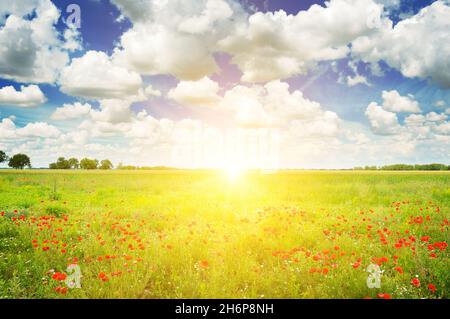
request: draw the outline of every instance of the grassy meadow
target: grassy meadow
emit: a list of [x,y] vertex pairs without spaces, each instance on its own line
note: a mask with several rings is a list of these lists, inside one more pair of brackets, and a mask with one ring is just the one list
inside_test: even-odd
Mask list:
[[[231,179],[219,171],[18,171],[0,170],[0,298],[369,298],[450,298],[449,248],[450,190],[450,172],[282,171],[274,174],[250,173]],[[81,288],[68,289],[64,281],[70,273],[66,267],[71,264],[77,264],[81,272]],[[369,288],[366,282],[369,274],[366,270],[370,264],[378,264],[382,271],[380,288]]]

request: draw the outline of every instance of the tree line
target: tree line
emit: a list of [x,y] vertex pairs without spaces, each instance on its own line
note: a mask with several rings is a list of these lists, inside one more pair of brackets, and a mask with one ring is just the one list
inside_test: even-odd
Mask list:
[[375,166],[355,167],[354,170],[367,170],[402,171],[443,171],[450,170],[450,165],[441,164],[435,163],[431,164],[417,164],[413,165],[407,164],[397,164],[381,166],[379,167]]
[[49,166],[50,169],[84,169],[88,170],[97,169],[108,170],[113,169],[113,165],[111,161],[107,159],[99,161],[100,160],[94,159],[84,158],[79,161],[77,158],[72,158],[66,159],[63,157],[59,157],[55,163],[50,163]]
[[[114,168],[114,167],[111,161],[107,159],[99,161],[100,160],[94,159],[84,158],[79,161],[77,158],[72,158],[66,159],[63,157],[59,157],[55,163],[48,164],[50,169],[85,169],[89,170],[96,169],[109,170]],[[23,169],[26,167],[31,168],[31,161],[28,155],[19,153],[9,157],[4,151],[0,150],[0,164],[8,161],[8,166],[14,169]]]
[[0,164],[4,162],[8,162],[8,166],[15,169],[22,169],[26,167],[31,168],[31,161],[29,157],[25,154],[21,154],[21,153],[13,155],[12,157],[8,157],[6,153],[5,152],[0,150]]

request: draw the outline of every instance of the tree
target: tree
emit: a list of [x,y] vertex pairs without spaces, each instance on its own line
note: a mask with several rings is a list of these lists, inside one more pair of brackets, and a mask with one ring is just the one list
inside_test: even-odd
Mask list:
[[50,163],[49,165],[49,169],[57,169],[57,164],[55,163]]
[[14,156],[9,159],[9,161],[8,166],[15,169],[22,169],[27,166],[27,167],[31,168],[31,163],[30,159],[27,155],[23,154],[15,154]]
[[80,165],[81,169],[97,169],[98,165],[98,160],[94,159],[91,159],[85,158],[80,161]]
[[8,159],[8,158],[5,152],[0,150],[0,163],[6,162]]
[[58,170],[59,169],[70,169],[70,165],[68,161],[69,160],[67,160],[63,157],[59,157],[57,160],[56,165]]
[[75,169],[79,169],[80,165],[78,159],[74,158],[70,158],[68,161],[70,168]]
[[99,168],[101,169],[108,170],[113,168],[113,165],[111,161],[107,159],[106,160],[102,160],[101,163],[100,167]]

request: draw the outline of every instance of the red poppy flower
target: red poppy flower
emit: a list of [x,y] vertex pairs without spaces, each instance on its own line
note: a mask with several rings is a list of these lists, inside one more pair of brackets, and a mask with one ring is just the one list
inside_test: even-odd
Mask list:
[[52,275],[52,279],[56,280],[61,281],[65,280],[67,277],[67,275],[63,273],[56,272]]
[[352,267],[356,269],[357,268],[362,264],[360,262],[356,262],[352,264]]
[[428,289],[433,293],[437,292],[436,291],[436,286],[430,283],[429,285],[428,283]]
[[390,299],[392,298],[390,294],[386,293],[379,293],[377,294],[378,298],[385,299]]
[[204,269],[207,269],[209,266],[209,262],[207,260],[203,260],[199,262],[200,267]]
[[411,284],[415,286],[416,287],[420,287],[420,280],[418,278],[414,278],[411,280]]
[[426,242],[428,242],[429,241],[431,237],[429,236],[423,236],[422,238],[421,236],[421,241]]
[[401,274],[403,274],[404,273],[402,268],[400,267],[395,267],[394,269]]

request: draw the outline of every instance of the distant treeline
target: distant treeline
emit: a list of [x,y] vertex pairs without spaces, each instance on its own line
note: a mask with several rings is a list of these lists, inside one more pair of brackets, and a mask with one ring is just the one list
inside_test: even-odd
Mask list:
[[417,164],[413,165],[405,164],[395,164],[391,165],[387,165],[379,167],[375,166],[355,167],[354,170],[374,170],[397,171],[410,171],[414,170],[421,171],[441,171],[450,170],[450,165],[440,164]]
[[100,161],[96,159],[92,159],[84,158],[80,161],[75,158],[66,159],[63,157],[59,157],[55,163],[49,164],[49,169],[88,169],[86,170],[98,169],[109,170],[113,168],[113,165],[111,161],[107,159]]

